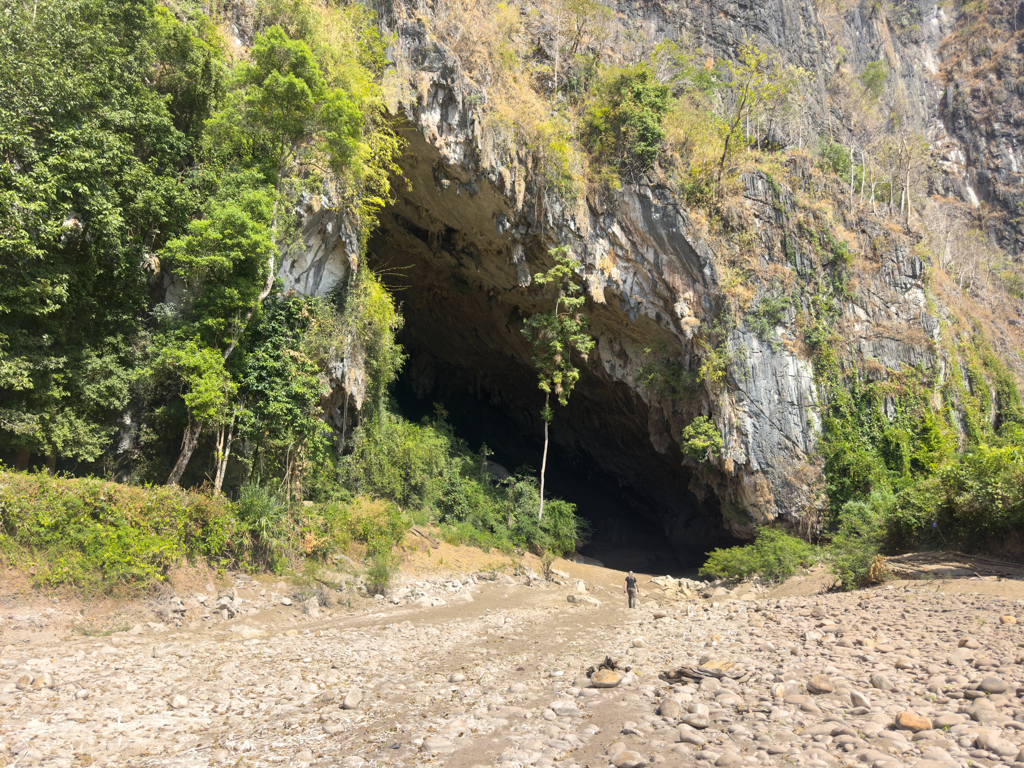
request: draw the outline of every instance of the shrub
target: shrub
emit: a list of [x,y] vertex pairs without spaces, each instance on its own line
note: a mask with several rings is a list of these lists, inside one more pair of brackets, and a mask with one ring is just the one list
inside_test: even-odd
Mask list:
[[549,551],[545,551],[541,558],[541,564],[544,577],[548,580],[551,580],[552,576],[552,569],[554,562],[558,556],[556,553]]
[[793,575],[797,570],[814,564],[819,558],[818,550],[806,541],[788,535],[778,528],[761,528],[753,544],[730,548],[713,550],[699,572],[703,576],[739,579],[758,573],[771,581],[782,581]]
[[683,429],[682,434],[681,448],[684,454],[699,461],[707,461],[719,456],[723,444],[723,439],[718,428],[708,416],[699,416]]
[[611,68],[605,71],[598,84],[596,96],[586,116],[585,140],[592,151],[607,162],[635,174],[644,172],[655,162],[665,139],[663,121],[671,101],[668,86],[660,84],[647,63],[623,69]]
[[286,562],[286,554],[290,538],[289,523],[286,505],[267,489],[256,484],[251,484],[241,488],[238,501],[235,505],[235,512],[243,528],[247,532],[254,560],[260,562],[278,575],[283,573]]
[[879,582],[885,579],[885,568],[881,558],[880,551],[885,541],[886,531],[886,516],[895,503],[893,495],[886,487],[875,491],[865,500],[848,500],[840,510],[838,529],[826,549],[830,570],[841,582],[844,589],[851,590]]
[[400,559],[390,552],[379,551],[374,554],[366,574],[366,583],[369,594],[374,595],[384,595],[399,567]]
[[846,148],[826,137],[821,140],[818,149],[819,158],[817,164],[819,168],[833,173],[844,179],[848,179],[851,171],[851,154]]
[[239,527],[226,500],[187,493],[173,487],[137,488],[91,478],[68,479],[39,474],[0,472],[0,549],[10,561],[32,566],[36,584],[51,586],[63,584],[108,590],[118,586],[147,584],[164,577],[168,568],[188,557],[228,558]]

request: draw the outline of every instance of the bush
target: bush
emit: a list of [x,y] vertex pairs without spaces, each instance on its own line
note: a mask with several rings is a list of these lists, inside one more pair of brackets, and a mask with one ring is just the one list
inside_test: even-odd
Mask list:
[[558,556],[556,553],[549,551],[545,551],[541,558],[541,563],[544,579],[551,580],[552,576],[552,568],[554,563]]
[[390,552],[378,551],[373,557],[370,565],[366,573],[366,584],[369,595],[384,595],[399,567],[400,559]]
[[725,549],[715,549],[709,554],[708,559],[699,571],[700,575],[721,578],[741,579],[757,573],[772,581],[783,581],[796,573],[797,569],[812,566],[820,557],[816,548],[804,540],[785,534],[782,530],[774,528],[761,528],[753,544]]
[[876,490],[866,500],[851,500],[844,504],[839,515],[839,526],[826,550],[831,572],[839,579],[845,589],[852,590],[883,581],[886,577],[886,570],[880,554],[886,535],[886,516],[895,503],[892,493],[887,488]]
[[32,567],[35,583],[49,587],[63,584],[108,590],[118,586],[147,584],[165,577],[168,568],[188,557],[231,558],[239,527],[227,500],[187,493],[175,487],[137,488],[95,479],[65,479],[44,474],[0,472],[0,548],[10,562]]
[[663,121],[671,101],[669,88],[659,82],[648,64],[641,64],[623,69],[612,68],[603,73],[595,98],[586,116],[586,142],[593,152],[610,164],[635,174],[644,172],[653,165],[665,140]]
[[286,505],[269,490],[255,483],[242,487],[234,510],[248,537],[254,562],[260,562],[279,576],[283,572],[287,561],[286,556],[290,539],[289,523]]
[[719,430],[710,418],[706,416],[699,416],[683,429],[682,434],[681,448],[684,454],[699,461],[707,461],[719,456],[723,444],[723,439]]
[[830,171],[843,179],[849,179],[851,168],[851,154],[844,146],[834,143],[830,138],[823,138],[819,145],[818,152],[819,158],[817,164],[822,170]]

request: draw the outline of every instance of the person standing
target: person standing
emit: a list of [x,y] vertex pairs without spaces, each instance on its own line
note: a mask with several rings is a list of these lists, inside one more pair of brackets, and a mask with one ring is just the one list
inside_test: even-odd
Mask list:
[[626,577],[623,590],[628,595],[628,608],[636,608],[637,580],[631,570]]

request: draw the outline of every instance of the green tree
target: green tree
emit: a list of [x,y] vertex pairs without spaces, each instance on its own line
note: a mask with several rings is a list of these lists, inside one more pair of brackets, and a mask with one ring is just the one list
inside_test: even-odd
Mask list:
[[[161,254],[161,260],[184,285],[180,315],[183,327],[158,342],[164,347],[175,347],[183,335],[189,339],[188,344],[203,344],[204,349],[193,356],[206,362],[200,368],[209,371],[213,355],[221,358],[220,369],[228,376],[225,366],[249,322],[267,296],[259,288],[267,282],[266,271],[276,249],[271,230],[271,221],[274,193],[250,174],[241,174],[227,179],[205,207],[203,217],[192,221],[183,235],[168,242]],[[179,484],[205,425],[219,424],[230,410],[224,402],[216,419],[211,412],[197,413],[186,396],[188,416],[181,451],[167,482],[171,485]],[[165,349],[158,356],[157,367],[183,374],[182,386],[185,393],[193,390],[187,376],[195,374]]]
[[746,132],[743,126],[744,119],[748,119],[766,106],[775,104],[786,95],[787,83],[793,79],[785,76],[781,67],[769,56],[768,52],[747,39],[740,48],[736,60],[728,62],[727,66],[733,97],[732,107],[729,114],[722,154],[720,158],[717,181],[720,186],[727,160],[741,138]]
[[586,115],[586,142],[594,152],[620,169],[635,175],[644,172],[654,164],[665,138],[665,131],[662,124],[670,103],[669,87],[658,82],[650,66],[645,63],[623,69],[612,68],[603,73],[595,98]]
[[[187,169],[193,148],[182,128],[193,125],[207,112],[220,76],[218,53],[148,0],[41,0],[31,3],[3,3],[0,30],[0,431],[24,467],[31,451],[47,456],[52,466],[58,454],[88,462],[97,459],[109,440],[115,416],[126,402],[148,292],[141,264],[195,209],[199,191]],[[176,100],[163,73],[183,60],[205,61],[209,71],[204,87]]]
[[544,445],[540,477],[540,501],[538,518],[543,520],[545,472],[549,440],[549,425],[554,416],[549,399],[553,393],[561,406],[565,406],[579,377],[579,371],[572,362],[573,350],[585,360],[595,343],[587,332],[588,318],[583,312],[585,298],[580,287],[573,282],[573,272],[576,262],[567,245],[549,251],[556,264],[545,272],[534,276],[537,285],[552,285],[556,290],[555,304],[551,312],[536,314],[526,320],[522,333],[533,346],[533,363],[538,372],[538,387],[546,395],[541,415],[544,425]]
[[178,485],[206,425],[220,423],[225,419],[232,401],[237,391],[237,385],[225,366],[225,361],[220,351],[195,338],[183,338],[173,336],[165,339],[154,363],[153,370],[173,373],[180,382],[180,393],[188,414],[188,419],[179,456],[167,481],[167,485]]

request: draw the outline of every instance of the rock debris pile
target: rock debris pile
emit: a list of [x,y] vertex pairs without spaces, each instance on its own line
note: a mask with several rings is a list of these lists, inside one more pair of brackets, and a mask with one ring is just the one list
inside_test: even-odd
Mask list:
[[[71,635],[52,641],[0,645],[0,764],[24,766],[373,766],[632,767],[657,764],[714,766],[777,765],[941,768],[1024,764],[1023,605],[1003,598],[945,594],[932,585],[882,589],[866,593],[760,600],[677,598],[677,583],[634,611],[611,589],[569,578],[562,586],[503,576],[408,582],[387,599],[320,607],[316,616],[277,589],[209,592],[204,607],[211,619],[159,632],[143,626],[106,637]],[[600,604],[568,602],[566,595],[601,594]]]

